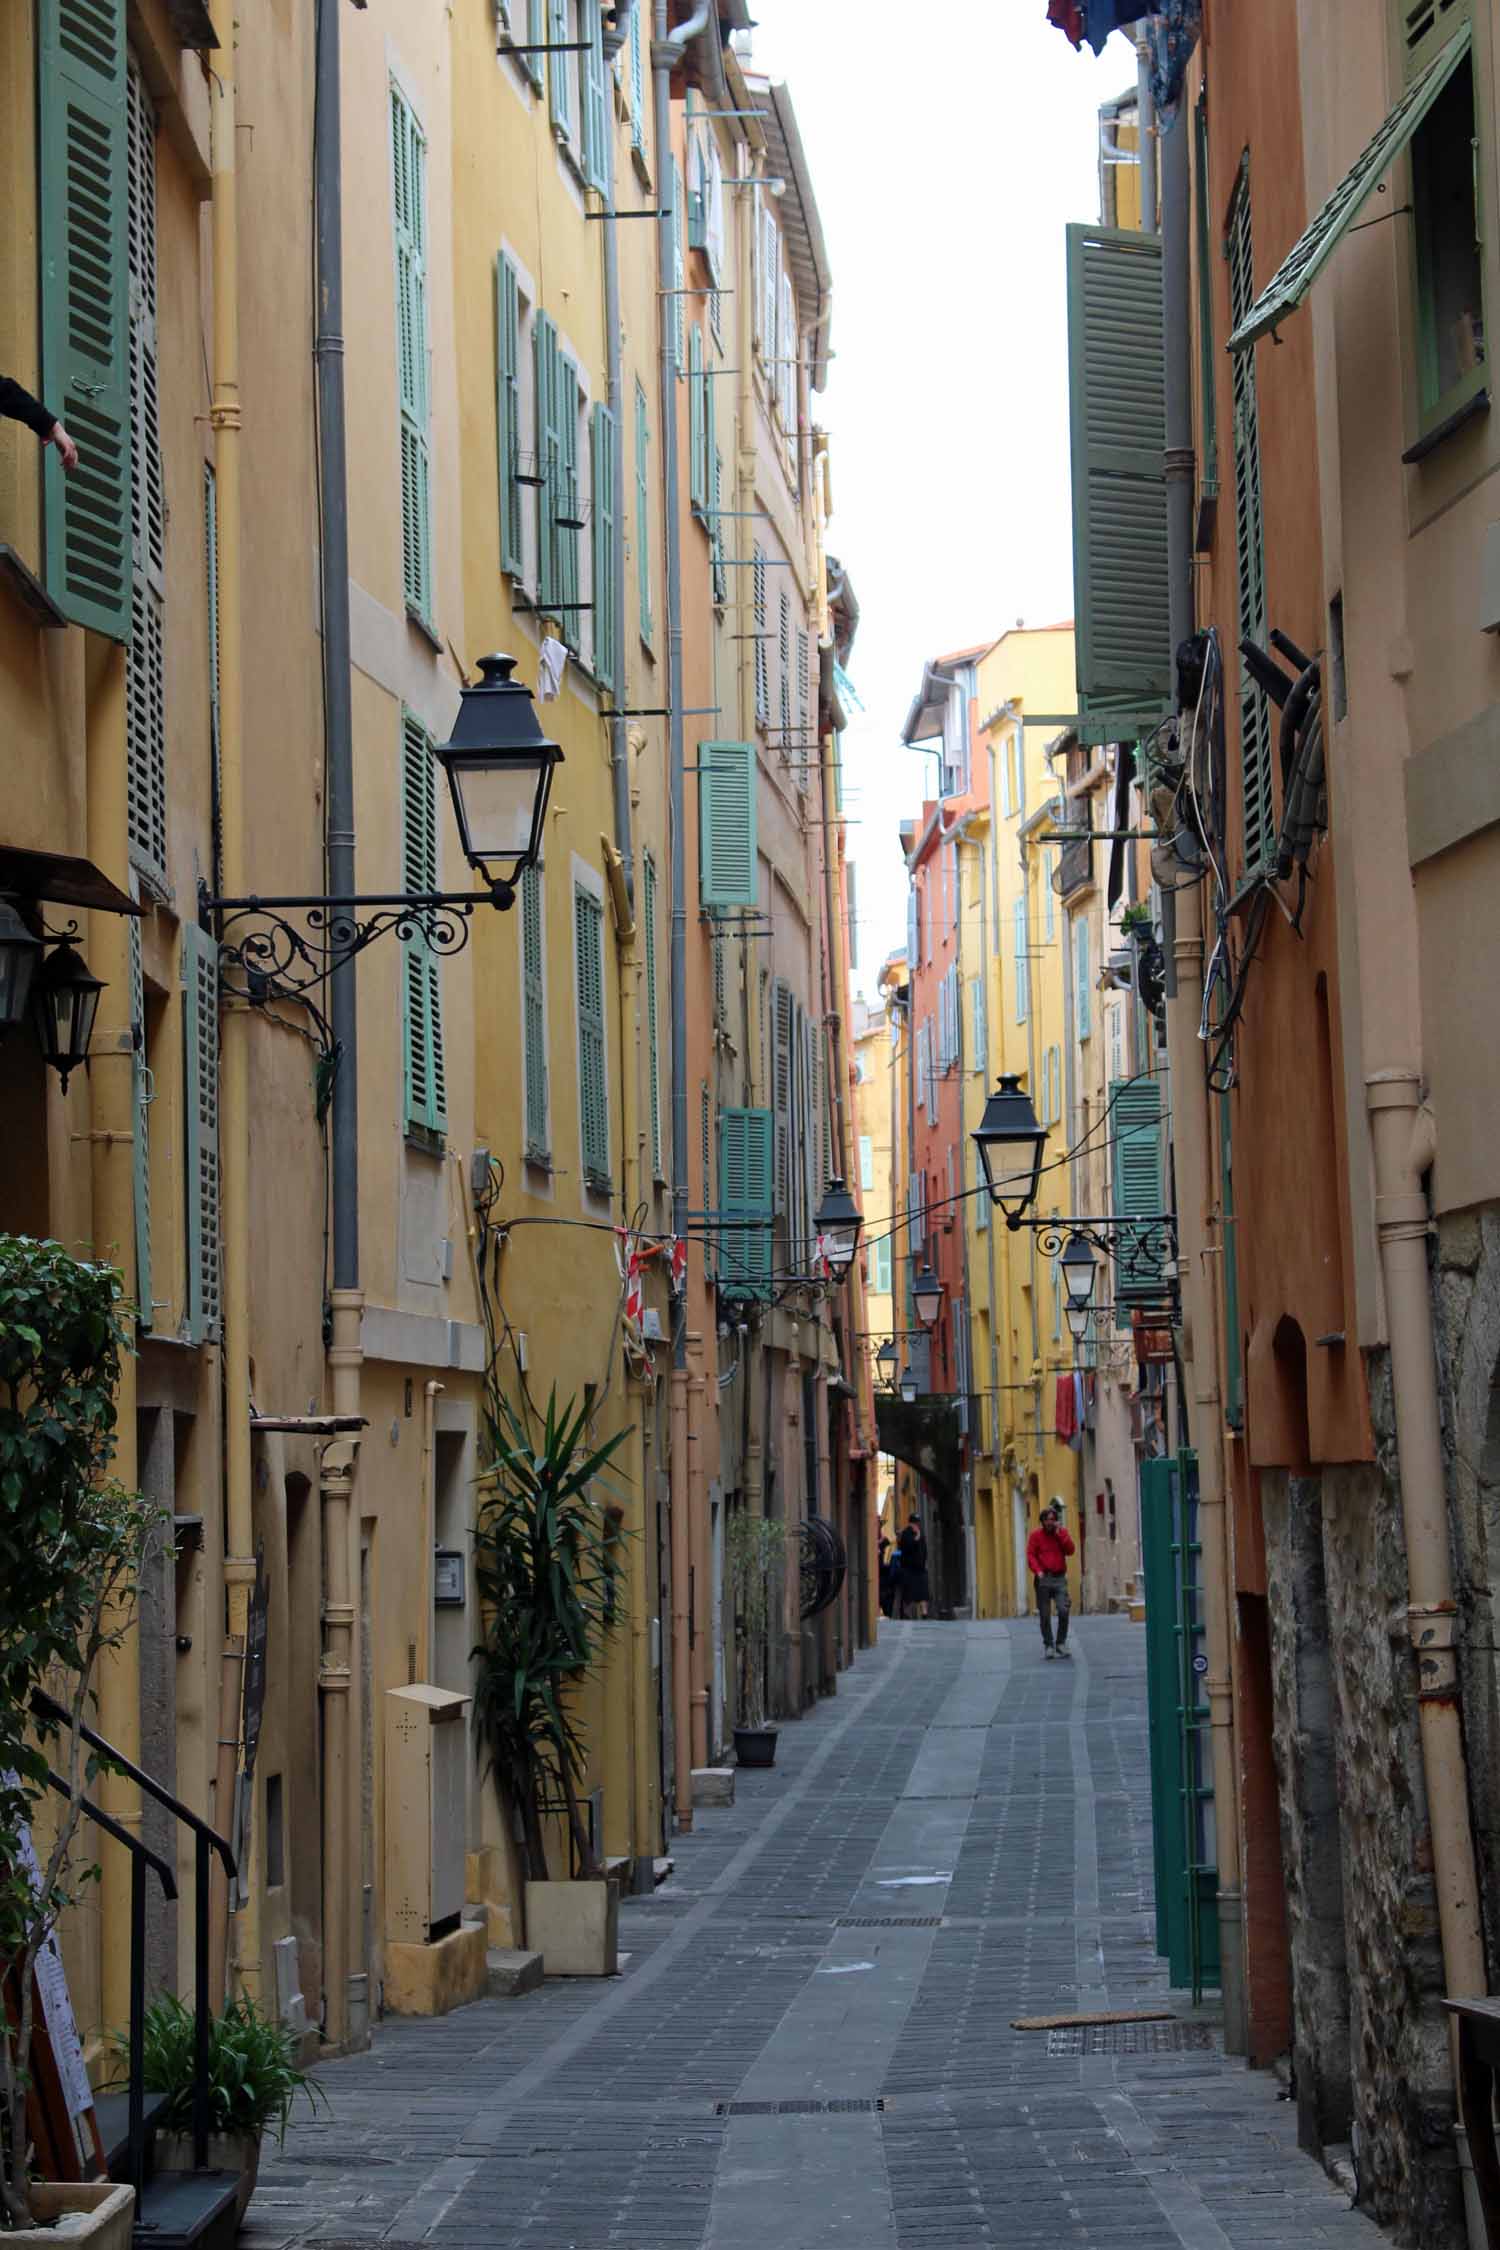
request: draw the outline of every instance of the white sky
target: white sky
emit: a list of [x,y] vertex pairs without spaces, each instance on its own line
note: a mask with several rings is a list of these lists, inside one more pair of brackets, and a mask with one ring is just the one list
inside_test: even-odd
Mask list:
[[896,833],[901,818],[918,810],[934,761],[900,746],[898,735],[928,657],[993,638],[1019,618],[1038,625],[1072,615],[1064,245],[1066,222],[1098,219],[1097,108],[1135,82],[1134,51],[1117,34],[1097,61],[1048,24],[1043,0],[757,0],[753,66],[789,83],[824,227],[833,277],[833,364],[815,411],[830,433],[835,513],[829,543],[849,571],[862,615],[849,671],[865,708],[845,734],[845,792],[859,921],[855,987],[873,1001],[880,960],[905,941],[906,877]]

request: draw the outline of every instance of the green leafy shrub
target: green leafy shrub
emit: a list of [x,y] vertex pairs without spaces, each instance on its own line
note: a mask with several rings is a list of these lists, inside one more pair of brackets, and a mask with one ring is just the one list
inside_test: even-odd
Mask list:
[[[211,2024],[208,2059],[208,2129],[216,2134],[260,2136],[270,2126],[281,2144],[296,2096],[304,2093],[312,2107],[329,2105],[321,2087],[298,2067],[295,2036],[242,1995],[232,2000]],[[144,2039],[144,2083],[148,2092],[168,2097],[156,2121],[159,2131],[188,2133],[193,2129],[196,2025],[193,2010],[173,1993],[163,1993],[153,2000],[146,2011]],[[122,2064],[128,2057],[128,2036],[117,2032],[111,2036],[111,2047]]]

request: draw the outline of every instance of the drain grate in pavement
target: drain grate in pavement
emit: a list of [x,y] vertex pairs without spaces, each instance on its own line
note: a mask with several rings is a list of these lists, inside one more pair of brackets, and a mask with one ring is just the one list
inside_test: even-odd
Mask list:
[[1048,2058],[1072,2057],[1096,2054],[1150,2054],[1192,2050],[1213,2050],[1212,2028],[1206,2024],[1171,2020],[1077,2025],[1054,2028],[1047,2033]]
[[720,2100],[715,2103],[715,2114],[723,2116],[780,2115],[866,2114],[883,2111],[885,2103],[883,2098],[848,2098],[844,2099],[790,2099],[778,2101]]
[[840,1916],[837,1926],[841,1928],[937,1928],[942,1926],[943,1919],[942,1915],[883,1916]]

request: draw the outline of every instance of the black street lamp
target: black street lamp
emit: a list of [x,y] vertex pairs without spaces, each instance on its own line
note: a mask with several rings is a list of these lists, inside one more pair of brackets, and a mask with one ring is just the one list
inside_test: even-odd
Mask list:
[[918,1383],[915,1371],[908,1365],[902,1372],[900,1380],[900,1395],[903,1403],[912,1404],[918,1399]]
[[1097,1269],[1092,1250],[1082,1234],[1075,1230],[1070,1235],[1059,1262],[1066,1292],[1066,1314],[1070,1330],[1076,1341],[1086,1337],[1092,1313],[1092,1301]]
[[917,1316],[925,1328],[932,1328],[937,1319],[943,1295],[943,1284],[930,1267],[925,1265],[912,1284],[912,1299]]
[[897,1345],[893,1338],[883,1344],[875,1355],[875,1364],[881,1378],[887,1385],[893,1384],[895,1380],[899,1356]]
[[0,1035],[20,1024],[25,1018],[35,973],[44,948],[42,940],[33,935],[12,904],[0,898]]
[[992,1202],[1004,1212],[1009,1226],[1015,1230],[1037,1195],[1046,1132],[1016,1074],[1004,1074],[988,1098],[981,1122],[972,1136],[978,1150],[985,1184]]
[[82,958],[69,942],[58,943],[42,965],[32,996],[32,1009],[38,1040],[45,1060],[58,1071],[65,1092],[71,1073],[86,1061],[103,983],[91,974]]
[[814,1218],[823,1254],[835,1280],[844,1280],[852,1264],[862,1224],[862,1216],[843,1180],[835,1175],[830,1180]]
[[474,907],[511,908],[522,873],[539,861],[552,775],[563,754],[559,745],[541,735],[530,690],[511,678],[515,660],[502,655],[481,658],[479,682],[464,685],[451,739],[432,753],[447,777],[464,856],[486,887],[476,892],[401,892],[336,896],[216,897],[200,883],[199,916],[219,936],[221,964],[243,972],[243,996],[258,1004],[275,994],[294,995],[316,1014],[311,990],[381,936],[393,932],[404,941],[420,940],[431,953],[457,953],[467,945]]

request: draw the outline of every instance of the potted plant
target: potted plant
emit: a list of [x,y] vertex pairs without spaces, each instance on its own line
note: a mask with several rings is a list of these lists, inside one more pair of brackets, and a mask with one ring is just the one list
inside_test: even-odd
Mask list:
[[[160,1514],[110,1476],[120,1365],[130,1340],[121,1277],[111,1267],[77,1260],[55,1242],[0,1234],[0,1963],[6,1964],[6,2006],[0,2006],[0,2228],[22,2241],[72,2214],[70,2230],[107,2250],[130,2243],[134,2194],[111,2183],[39,2183],[30,2178],[28,2116],[38,1959],[63,1913],[99,1872],[77,1849],[86,1793],[98,1767],[81,1738],[99,1662],[128,1634],[140,1566]],[[39,1689],[52,1697],[64,1716],[37,1716],[31,1702]],[[39,1857],[32,1847],[34,1829],[49,1839]]]
[[[242,2223],[256,2184],[262,2138],[269,2125],[281,2145],[295,2098],[304,2093],[312,2107],[327,2100],[320,2087],[297,2066],[297,2037],[244,1995],[231,2000],[211,2027],[208,2061],[209,2136],[206,2159],[208,2168],[238,2174],[236,2220]],[[146,2010],[144,2055],[146,2091],[166,2097],[155,2121],[155,2168],[163,2173],[195,2170],[193,2119],[196,2026],[194,2011],[173,1993],[162,1993]],[[126,2037],[116,2032],[110,2043],[122,2061],[126,2052]]]
[[[552,1974],[613,1975],[617,1965],[618,1888],[606,1879],[583,1815],[579,1791],[589,1751],[575,1714],[576,1691],[594,1665],[620,1612],[622,1569],[618,1511],[607,1508],[603,1474],[626,1435],[623,1430],[597,1447],[588,1432],[590,1408],[549,1398],[543,1428],[534,1437],[525,1415],[495,1390],[486,1406],[486,1464],[475,1533],[476,1579],[483,1606],[485,1635],[475,1650],[475,1736],[521,1849],[526,1940]],[[562,1813],[575,1874],[571,1880],[553,1880],[545,1828],[548,1813]]]
[[752,1514],[742,1509],[732,1516],[727,1527],[726,1548],[735,1617],[738,1693],[734,1736],[737,1762],[743,1766],[773,1766],[779,1729],[767,1723],[767,1652],[770,1621],[782,1591],[786,1549],[785,1526],[780,1520]]

